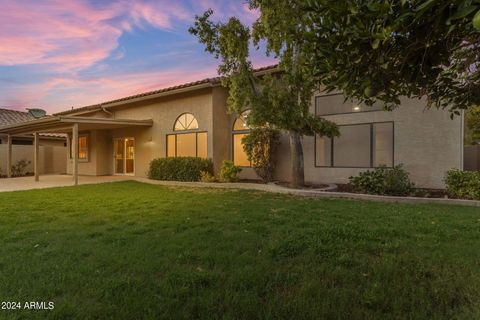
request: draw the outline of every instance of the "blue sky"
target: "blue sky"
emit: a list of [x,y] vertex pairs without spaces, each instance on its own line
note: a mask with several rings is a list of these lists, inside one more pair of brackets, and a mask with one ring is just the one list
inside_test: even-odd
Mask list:
[[[143,0],[134,1],[122,0],[103,1],[83,0],[1,0],[0,5],[0,91],[0,106],[20,110],[35,107],[44,108],[50,113],[113,99],[142,92],[215,76],[218,62],[211,56],[203,51],[203,47],[188,31],[194,20],[195,14],[201,14],[209,8],[213,8],[216,20],[225,20],[231,16],[238,16],[245,24],[251,24],[257,17],[257,12],[249,10],[247,4],[240,0],[185,0],[181,1]],[[255,52],[252,59],[257,68],[275,63],[273,59],[264,57],[263,52]]]

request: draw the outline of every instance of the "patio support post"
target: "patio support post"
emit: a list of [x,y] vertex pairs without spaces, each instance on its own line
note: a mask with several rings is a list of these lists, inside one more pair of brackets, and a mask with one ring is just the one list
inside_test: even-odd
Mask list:
[[7,135],[7,161],[6,165],[7,167],[6,171],[8,179],[9,178],[11,178],[12,174],[11,168],[12,166],[12,137],[11,135]]
[[39,136],[38,132],[35,132],[34,135],[34,171],[35,181],[38,182],[39,180],[39,140]]
[[74,186],[78,185],[78,150],[79,152],[78,143],[78,137],[79,139],[78,132],[78,123],[74,123],[76,124],[73,124],[72,134],[73,152],[72,159],[73,157],[73,174]]

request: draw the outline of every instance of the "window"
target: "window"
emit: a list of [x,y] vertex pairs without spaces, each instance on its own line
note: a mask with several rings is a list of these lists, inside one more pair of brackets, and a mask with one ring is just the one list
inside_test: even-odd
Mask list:
[[175,122],[173,131],[183,131],[181,132],[167,135],[167,157],[196,157],[207,158],[207,132],[195,132],[199,128],[197,119],[190,113],[184,113],[179,116]]
[[393,122],[383,122],[381,123],[374,123],[347,125],[340,125],[339,128],[341,136],[332,139],[318,136],[315,137],[315,166],[320,167],[356,167],[360,168],[377,167],[384,165],[391,168],[394,164],[394,127]]
[[315,99],[315,114],[321,116],[338,114],[353,113],[365,112],[372,111],[379,111],[383,109],[383,105],[379,103],[369,106],[363,104],[359,104],[354,102],[345,101],[343,94],[333,94],[331,95],[317,96]]
[[236,119],[233,125],[232,142],[233,147],[232,148],[232,158],[235,165],[245,167],[251,167],[251,164],[246,153],[243,148],[242,138],[248,135],[250,129],[247,124],[247,118],[250,111],[246,110]]
[[198,128],[198,123],[193,114],[189,113],[185,113],[181,115],[177,118],[177,119],[174,126],[174,131],[191,130],[199,129]]
[[[84,135],[79,135],[78,142],[78,159],[81,160],[87,160],[88,162],[89,152],[89,138],[87,134],[82,134]],[[70,158],[73,158],[73,146],[73,138],[71,138],[70,141]]]

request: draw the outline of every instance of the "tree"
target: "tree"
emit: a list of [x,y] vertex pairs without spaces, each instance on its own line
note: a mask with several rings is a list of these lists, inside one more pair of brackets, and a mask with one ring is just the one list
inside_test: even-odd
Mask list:
[[400,104],[399,97],[404,96],[416,98],[427,97],[429,105],[448,109],[453,115],[480,103],[480,0],[388,0],[384,1],[372,0],[310,0],[305,3],[304,13],[309,19],[307,40],[312,44],[313,57],[309,64],[315,69],[315,78],[328,90],[342,90],[347,97],[354,98],[371,105],[377,100],[384,102],[387,109],[393,109]]
[[249,134],[242,138],[242,142],[249,161],[251,162],[253,168],[259,177],[266,183],[272,181],[273,179],[276,162],[275,156],[276,150],[279,144],[280,134],[278,130],[267,127],[258,127],[250,130]]
[[466,144],[473,145],[480,143],[480,106],[479,106],[469,109],[465,116],[465,122],[467,130],[466,131]]
[[[188,30],[196,36],[210,54],[221,60],[218,71],[223,76],[222,84],[229,89],[228,104],[233,111],[239,113],[248,107],[251,111],[247,120],[249,126],[258,127],[268,125],[287,132],[290,140],[291,160],[291,185],[296,188],[304,185],[304,170],[302,136],[317,134],[330,137],[339,135],[338,128],[334,123],[312,115],[309,110],[312,95],[316,87],[312,71],[307,62],[311,59],[304,54],[308,52],[304,35],[306,31],[305,21],[299,14],[305,9],[295,2],[279,1],[284,5],[281,12],[273,12],[269,7],[262,8],[261,15],[251,30],[233,16],[225,23],[211,21],[212,10],[208,10],[201,16],[196,16],[195,25]],[[249,56],[249,46],[252,40],[257,47],[261,40],[267,41],[267,54],[274,53],[280,60],[278,73],[261,75],[255,74]],[[270,25],[270,18],[275,17],[277,13],[281,17],[282,26]],[[255,8],[259,7],[260,1],[250,1],[250,7]],[[272,8],[279,9],[271,0]]]

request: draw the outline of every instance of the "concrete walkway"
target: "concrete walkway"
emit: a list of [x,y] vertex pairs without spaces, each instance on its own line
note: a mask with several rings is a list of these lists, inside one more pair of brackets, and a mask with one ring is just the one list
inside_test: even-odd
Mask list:
[[[268,192],[301,196],[328,198],[355,199],[382,202],[407,203],[418,204],[423,203],[461,205],[467,206],[480,207],[480,201],[442,198],[429,198],[407,197],[385,196],[362,194],[338,192],[329,192],[310,189],[292,189],[273,184],[245,183],[214,183],[192,182],[164,181],[152,180],[145,178],[126,176],[79,176],[79,185],[104,183],[131,180],[156,185],[179,187],[184,187],[234,189],[254,190]],[[40,182],[35,182],[33,177],[26,177],[6,179],[0,179],[0,192],[25,190],[69,186],[73,186],[73,180],[71,175],[45,175],[40,177]]]
[[[16,191],[49,188],[56,187],[73,186],[73,179],[71,175],[42,175],[39,182],[35,182],[33,176],[13,178],[8,179],[4,178],[0,179],[0,192]],[[88,184],[92,184],[112,182],[119,181],[132,180],[132,177],[126,176],[79,176],[79,185]]]

